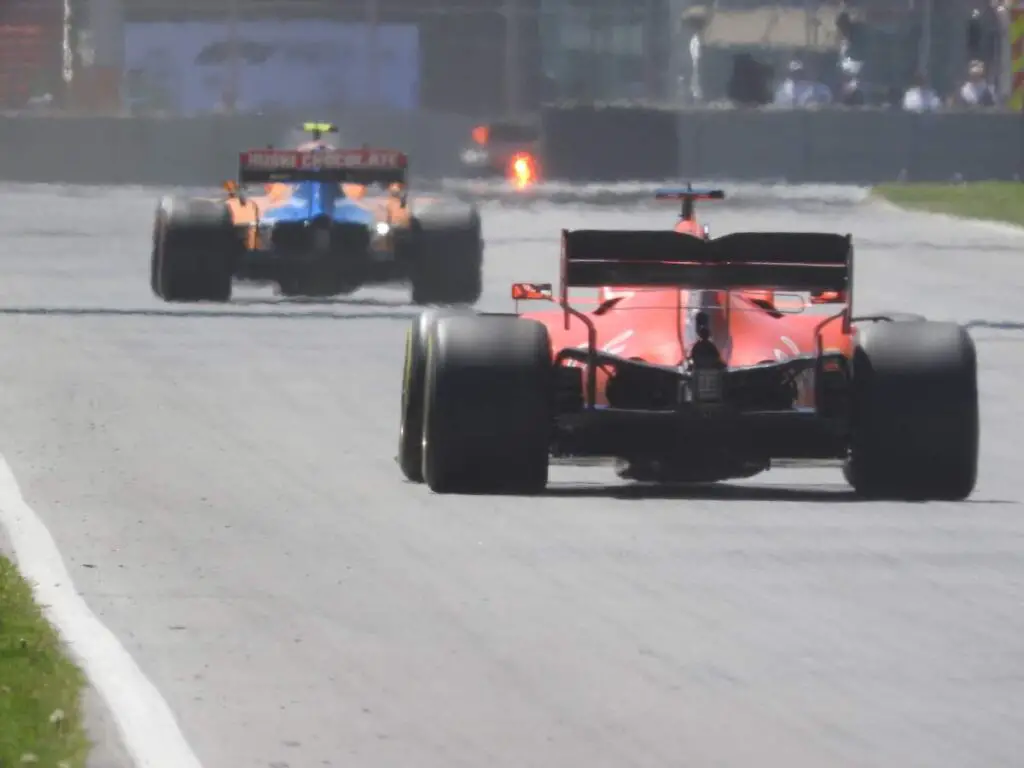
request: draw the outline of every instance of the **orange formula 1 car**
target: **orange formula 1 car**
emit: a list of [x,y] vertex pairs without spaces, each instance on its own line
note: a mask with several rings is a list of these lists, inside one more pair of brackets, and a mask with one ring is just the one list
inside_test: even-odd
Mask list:
[[[828,233],[740,232],[711,239],[692,213],[694,199],[723,196],[683,188],[659,195],[683,200],[683,215],[675,228],[662,231],[566,230],[562,232],[561,285],[557,296],[549,285],[517,284],[511,289],[514,299],[553,301],[558,309],[519,315],[493,315],[427,310],[412,324],[407,341],[398,461],[406,477],[439,492],[511,490],[530,493],[546,487],[550,459],[615,458],[620,476],[645,483],[703,483],[751,477],[770,468],[773,462],[835,460],[857,493],[875,498],[963,499],[975,486],[979,433],[976,361],[973,341],[962,326],[905,314],[857,317],[852,310],[854,258],[851,236]],[[570,303],[569,290],[600,288],[596,307]]]
[[532,123],[505,121],[476,126],[471,133],[471,144],[461,151],[460,160],[465,176],[472,178],[502,178],[518,191],[528,189],[540,181],[541,170],[539,160],[540,128]]
[[151,278],[154,294],[167,301],[228,301],[234,280],[273,284],[285,296],[329,296],[348,293],[368,284],[409,282],[414,303],[473,304],[481,294],[482,243],[480,215],[475,207],[435,198],[408,200],[407,157],[399,151],[373,148],[339,149],[322,140],[323,133],[337,130],[329,124],[309,123],[304,126],[313,139],[293,149],[257,149],[240,153],[238,181],[225,182],[226,196],[218,199],[161,199],[154,226]]

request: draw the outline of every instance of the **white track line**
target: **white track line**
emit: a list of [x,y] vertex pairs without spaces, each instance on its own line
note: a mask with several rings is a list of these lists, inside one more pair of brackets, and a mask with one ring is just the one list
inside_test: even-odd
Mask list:
[[201,768],[201,764],[185,740],[171,710],[154,685],[149,681],[111,631],[92,613],[75,587],[50,532],[25,501],[12,471],[6,461],[0,456],[0,522],[8,533],[21,574],[32,584],[36,598],[60,633],[85,673],[110,710],[129,754],[138,768]]

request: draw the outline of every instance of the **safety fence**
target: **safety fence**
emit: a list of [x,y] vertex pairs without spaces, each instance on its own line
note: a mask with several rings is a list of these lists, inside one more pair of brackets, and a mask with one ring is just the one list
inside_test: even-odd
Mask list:
[[[905,89],[917,69],[924,69],[943,95],[958,88],[966,72],[964,36],[969,4],[963,0],[859,0],[851,5],[856,32],[849,41],[841,31],[842,10],[838,0],[369,0],[6,0],[0,3],[0,109],[62,109],[94,114],[177,115],[362,107],[453,112],[480,117],[536,110],[542,102],[557,100],[653,100],[680,105],[691,100],[695,80],[702,104],[723,99],[738,55],[752,55],[774,71],[774,82],[784,78],[790,58],[804,59],[810,73],[835,88],[841,55],[863,62],[862,81],[875,92]],[[693,36],[699,37],[699,74],[693,70]]]
[[[78,11],[70,16],[73,78],[50,85],[61,107],[106,114],[198,114],[263,111],[286,108],[374,107],[451,111],[480,116],[535,110],[542,101],[590,92],[598,96],[659,95],[665,81],[669,42],[667,30],[672,0],[589,0],[572,3],[556,0],[178,0],[67,0]],[[11,2],[27,7],[66,0],[5,0],[0,6],[0,24]],[[0,106],[23,108],[26,100],[24,89],[0,102]]]

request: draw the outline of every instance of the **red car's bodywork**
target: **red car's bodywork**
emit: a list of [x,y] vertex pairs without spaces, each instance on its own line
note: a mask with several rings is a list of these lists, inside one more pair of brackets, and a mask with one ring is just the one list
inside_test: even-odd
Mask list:
[[[710,322],[712,342],[717,346],[727,367],[734,368],[776,362],[828,352],[849,356],[853,344],[846,314],[849,296],[842,292],[779,292],[752,287],[735,290],[693,290],[685,286],[661,287],[629,285],[599,287],[595,306],[568,312],[563,309],[527,313],[523,316],[543,323],[548,329],[554,355],[567,348],[588,349],[592,327],[597,349],[615,356],[665,366],[683,366],[697,337],[694,321],[698,312],[705,312]],[[709,239],[708,229],[699,223],[692,208],[694,199],[722,199],[723,193],[681,190],[658,194],[661,199],[683,200],[683,211],[673,229],[679,237]],[[536,286],[518,285],[513,288],[514,299],[534,299],[550,297],[548,291],[535,292]],[[606,367],[597,368],[596,404],[606,404],[604,389],[610,373]],[[810,405],[813,392],[801,390],[800,405]],[[585,363],[569,359],[563,365],[585,367]]]

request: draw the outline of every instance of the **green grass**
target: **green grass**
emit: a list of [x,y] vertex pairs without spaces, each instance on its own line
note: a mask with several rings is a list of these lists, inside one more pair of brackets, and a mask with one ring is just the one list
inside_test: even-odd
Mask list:
[[875,194],[893,203],[904,207],[979,219],[999,221],[1024,227],[1024,183],[1014,182],[978,182],[958,184],[937,184],[897,183],[880,185],[873,190]]
[[67,768],[83,768],[91,746],[83,728],[80,703],[85,681],[81,672],[66,655],[58,635],[34,601],[30,586],[24,581],[11,561],[0,555],[0,767]]

